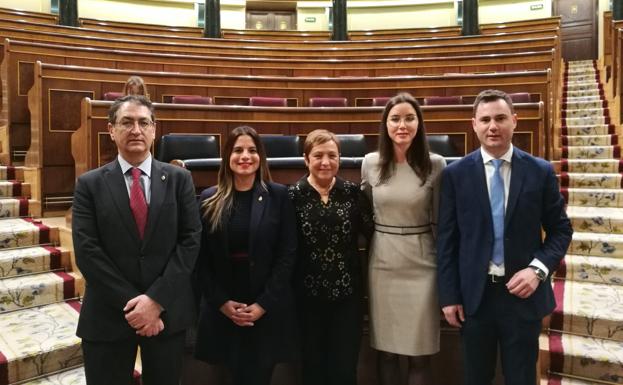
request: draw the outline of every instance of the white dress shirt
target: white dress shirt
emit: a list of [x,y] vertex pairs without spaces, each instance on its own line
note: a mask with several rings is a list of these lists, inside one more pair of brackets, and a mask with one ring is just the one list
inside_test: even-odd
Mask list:
[[[147,205],[149,205],[151,195],[150,184],[151,172],[152,158],[151,154],[137,167],[142,171],[140,178],[141,185],[144,193]],[[126,184],[128,195],[130,197],[130,192],[133,181],[131,172],[127,172],[134,167],[129,163],[119,154],[118,159]]]
[[[505,196],[504,199],[504,207],[507,207],[511,176],[512,164],[513,146],[511,145],[508,151],[499,158],[500,159],[504,160],[500,168],[500,173],[503,180]],[[490,197],[491,192],[490,181],[495,171],[495,167],[491,161],[495,158],[491,155],[482,147],[480,149],[484,165],[486,177],[487,189]],[[489,274],[499,276],[504,276],[505,274],[504,262],[498,266],[492,262],[489,263]],[[544,271],[546,274],[550,273],[548,269],[542,262],[535,258],[531,261],[530,265],[537,267]]]

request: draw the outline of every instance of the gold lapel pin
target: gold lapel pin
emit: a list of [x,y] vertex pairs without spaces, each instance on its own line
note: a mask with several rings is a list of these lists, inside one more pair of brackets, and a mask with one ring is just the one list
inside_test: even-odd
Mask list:
[[161,178],[162,181],[165,181],[166,177],[165,175],[162,175]]

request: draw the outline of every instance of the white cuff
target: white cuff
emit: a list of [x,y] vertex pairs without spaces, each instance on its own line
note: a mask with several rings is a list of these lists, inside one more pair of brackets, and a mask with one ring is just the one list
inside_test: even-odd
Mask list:
[[537,267],[545,272],[546,276],[549,276],[549,269],[539,260],[535,258],[530,262],[530,264],[528,265]]

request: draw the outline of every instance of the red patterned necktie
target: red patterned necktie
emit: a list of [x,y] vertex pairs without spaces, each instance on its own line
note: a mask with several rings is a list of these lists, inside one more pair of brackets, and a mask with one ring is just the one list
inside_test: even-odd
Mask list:
[[130,205],[138,230],[141,241],[143,238],[147,220],[147,205],[144,193],[140,183],[141,170],[137,168],[132,168],[132,183],[130,191]]

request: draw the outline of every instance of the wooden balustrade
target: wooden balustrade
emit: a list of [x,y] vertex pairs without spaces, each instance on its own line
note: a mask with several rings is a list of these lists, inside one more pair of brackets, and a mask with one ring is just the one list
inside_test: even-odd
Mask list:
[[[474,95],[486,88],[497,88],[510,92],[527,92],[537,95],[544,104],[545,127],[549,127],[548,104],[551,91],[551,71],[525,71],[513,73],[479,74],[460,74],[449,76],[401,76],[378,78],[299,78],[228,76],[118,70],[36,63],[34,69],[34,84],[29,93],[31,143],[26,159],[26,165],[42,170],[42,194],[45,208],[45,198],[64,196],[72,191],[74,175],[73,170],[73,160],[69,154],[69,136],[80,126],[79,105],[83,97],[98,99],[106,92],[120,89],[129,75],[138,74],[146,81],[151,99],[158,102],[166,102],[175,94],[195,94],[219,97],[277,96],[298,99],[300,107],[311,97],[346,97],[352,103],[359,98],[368,98],[380,96],[392,96],[401,91],[407,91],[417,96],[444,95]],[[541,130],[535,142],[533,152],[543,156],[548,143],[547,130]],[[258,118],[267,113],[266,109],[259,109]],[[238,117],[237,123],[245,122]],[[211,119],[219,119],[217,114]]]
[[[155,103],[156,122],[156,138],[169,134],[212,134],[224,140],[231,129],[243,124],[252,126],[261,134],[296,135],[304,136],[316,128],[328,128],[339,134],[362,133],[366,136],[371,152],[376,148],[379,122],[383,108],[379,107],[353,108],[278,108],[235,106],[208,106],[161,104]],[[116,157],[116,148],[109,135],[107,128],[107,112],[113,102],[91,100],[86,98],[81,101],[80,128],[71,136],[71,152],[75,161],[75,175],[78,176],[87,171],[105,164]],[[449,135],[454,147],[463,155],[480,147],[471,125],[472,107],[467,105],[455,106],[422,106],[427,135]],[[513,141],[516,146],[534,154],[539,154],[545,122],[543,102],[514,105],[519,118]],[[201,189],[216,183],[216,170],[193,171],[196,188]],[[275,179],[282,183],[292,183],[303,175],[300,169],[271,170]],[[351,180],[359,180],[359,170],[341,170]]]

